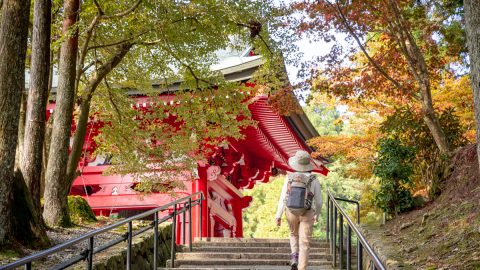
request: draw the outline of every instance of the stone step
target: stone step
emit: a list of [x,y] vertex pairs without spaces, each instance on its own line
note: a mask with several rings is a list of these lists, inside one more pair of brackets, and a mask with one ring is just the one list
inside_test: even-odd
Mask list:
[[[268,259],[275,260],[290,259],[290,253],[266,253],[262,252],[250,253],[236,252],[238,253],[216,252],[187,252],[183,253],[176,253],[176,260],[189,260],[206,259],[206,258],[214,260],[221,259]],[[330,260],[331,257],[330,254],[323,252],[310,252],[309,257],[310,259],[323,260]]]
[[[248,266],[257,265],[280,266],[286,266],[290,265],[290,258],[286,259],[274,259],[276,260],[268,259],[219,259],[211,260],[213,259],[190,260],[175,260],[174,268],[192,265],[205,266],[216,266],[221,267],[231,265],[239,265]],[[309,260],[309,266],[329,266],[331,265],[330,261],[326,260]],[[167,267],[171,267],[171,260],[167,260]]]
[[[193,242],[193,246],[199,247],[203,246],[218,247],[290,247],[289,242],[285,241],[279,241],[259,242],[255,242],[251,241],[241,242],[231,241],[233,242],[213,242],[201,241]],[[324,241],[314,241],[310,244],[312,248],[328,248],[328,243]]]
[[[258,242],[262,243],[271,242],[284,242],[289,243],[289,239],[287,238],[234,238],[214,237],[205,238],[200,239],[199,237],[195,237],[194,242],[226,242],[230,243],[235,242]],[[312,242],[327,242],[324,240],[312,239]]]
[[[262,253],[291,253],[290,246],[274,247],[254,247],[256,248],[248,247],[240,247],[218,246],[193,246],[193,252],[214,252],[237,253],[249,253],[253,252]],[[322,253],[320,252],[326,253],[330,250],[326,247],[315,248],[317,247],[311,247],[310,250],[311,253]],[[178,252],[189,252],[189,246],[181,246]]]
[[[181,246],[176,254],[175,264],[175,268],[167,268],[165,269],[202,270],[220,270],[224,269],[249,270],[289,270],[291,249],[289,239],[274,239],[230,238],[204,238],[201,240],[197,238],[193,244],[193,251],[189,252],[189,246]],[[326,241],[318,240],[312,240],[311,245],[308,270],[312,269],[321,270],[331,270],[331,256],[328,248],[329,246]],[[172,267],[170,260],[167,260],[167,267]]]
[[[249,266],[241,265],[219,266],[211,267],[207,267],[199,265],[187,265],[177,268],[160,268],[163,270],[219,270],[233,270],[231,269],[240,270],[289,270],[292,269],[288,266],[281,266],[261,265]],[[332,266],[309,266],[306,270],[333,270]]]

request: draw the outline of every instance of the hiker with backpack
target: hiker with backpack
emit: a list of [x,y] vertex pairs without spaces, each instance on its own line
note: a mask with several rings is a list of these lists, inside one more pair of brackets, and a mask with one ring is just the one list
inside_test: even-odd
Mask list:
[[276,216],[277,227],[281,225],[281,216],[285,210],[287,220],[290,230],[291,262],[291,270],[305,270],[307,266],[314,222],[319,218],[322,205],[322,200],[320,183],[315,175],[311,173],[314,169],[311,159],[309,152],[299,150],[294,155],[288,159],[289,166],[296,171],[288,175],[284,183],[279,201]]

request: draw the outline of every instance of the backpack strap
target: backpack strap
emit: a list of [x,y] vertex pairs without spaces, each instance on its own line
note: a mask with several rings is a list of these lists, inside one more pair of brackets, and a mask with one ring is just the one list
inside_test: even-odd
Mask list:
[[289,174],[287,177],[287,189],[285,193],[284,204],[284,211],[286,206],[286,205],[288,198],[292,182],[293,182],[293,178],[291,176],[293,175]]
[[315,180],[316,180],[316,176],[314,174],[310,174],[309,179],[307,183],[307,187],[309,191],[311,187],[311,183]]

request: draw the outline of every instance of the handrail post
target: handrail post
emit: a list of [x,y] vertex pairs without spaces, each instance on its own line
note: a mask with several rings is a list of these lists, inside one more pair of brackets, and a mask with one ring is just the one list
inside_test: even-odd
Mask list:
[[362,245],[358,239],[357,242],[357,270],[362,270],[363,268],[363,254]]
[[334,207],[334,211],[333,228],[333,247],[332,251],[333,255],[332,254],[333,263],[333,267],[336,267],[336,249],[337,231],[337,209],[338,208]]
[[174,268],[175,253],[176,243],[176,228],[177,204],[174,204],[173,208],[172,223],[172,233],[171,252],[171,267]]
[[88,248],[87,252],[87,268],[88,270],[92,270],[93,268],[93,256],[94,242],[94,238],[93,236],[89,238]]
[[186,243],[186,205],[184,202],[183,206],[182,221],[182,237],[183,245],[187,244]]
[[333,201],[332,203],[330,196],[329,198],[330,204],[329,208],[330,206],[329,216],[330,214],[330,225],[329,223],[330,231],[330,252],[332,256],[333,254],[333,239],[334,237],[333,232],[334,234],[333,227],[333,211],[334,213],[333,206],[334,208]]
[[189,216],[188,220],[189,222],[189,251],[192,252],[192,200],[190,197],[188,200]]
[[361,223],[360,218],[360,205],[361,204],[357,203],[357,223],[360,224]]
[[347,244],[346,249],[347,247],[346,253],[347,255],[346,260],[347,258],[346,264],[347,270],[351,270],[351,233],[352,229],[351,229],[350,225],[347,224]]
[[157,268],[158,247],[158,213],[157,211],[154,215],[154,232],[153,251],[153,270],[156,270]]
[[31,262],[29,262],[25,264],[24,269],[25,270],[31,270],[32,269],[31,264]]
[[330,212],[330,201],[328,197],[328,194],[327,197],[327,203],[326,220],[326,238],[328,242],[329,240],[329,230],[330,216],[329,218]]
[[200,209],[199,221],[200,229],[200,240],[202,240],[203,230],[203,219],[202,221],[203,213],[203,198],[204,196],[202,191],[200,198],[200,205],[199,203]]
[[339,269],[343,269],[343,254],[344,249],[343,244],[344,244],[343,239],[343,216],[344,215],[340,214],[339,219]]
[[132,221],[128,222],[128,227],[127,244],[127,253],[126,264],[126,268],[127,270],[131,270],[131,261],[132,253],[131,255],[132,241]]

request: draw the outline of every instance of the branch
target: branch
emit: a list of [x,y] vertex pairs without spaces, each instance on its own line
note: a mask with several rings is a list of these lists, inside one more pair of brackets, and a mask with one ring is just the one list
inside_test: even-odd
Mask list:
[[211,83],[209,82],[204,79],[198,77],[191,66],[183,62],[174,52],[170,46],[168,42],[163,43],[167,46],[162,46],[169,54],[183,66],[187,68],[189,72],[194,78],[196,82],[197,89],[199,89],[199,82],[203,82],[207,84],[207,85]]
[[83,67],[82,71],[82,75],[84,75],[84,74],[88,69],[94,65],[99,64],[103,64],[103,62],[102,61],[98,59],[93,59],[95,60],[90,61],[88,64]]
[[[406,93],[407,92],[405,88],[397,81],[390,76],[388,74],[369,54],[357,35],[356,35],[354,31],[348,23],[347,19],[341,9],[339,5],[338,1],[336,1],[336,8],[341,19],[342,23],[350,34],[353,37],[363,53],[369,61],[382,75],[385,78],[389,81],[393,83],[398,89]],[[333,6],[334,5],[327,1],[327,3],[328,3]]]
[[75,85],[75,91],[77,91],[81,75],[84,72],[82,68],[88,51],[93,48],[101,48],[105,47],[118,45],[130,40],[134,38],[127,39],[121,42],[105,45],[101,45],[92,47],[88,47],[91,38],[95,28],[100,22],[103,19],[108,19],[122,17],[127,15],[131,13],[136,10],[136,9],[143,0],[139,0],[132,6],[128,10],[113,15],[107,16],[104,12],[97,0],[94,0],[94,3],[97,8],[98,12],[92,21],[87,29],[85,41],[80,52],[79,63],[76,74]]
[[131,48],[134,44],[130,43],[125,43],[119,46],[115,54],[106,62],[100,67],[94,77],[89,82],[87,86],[88,90],[85,94],[87,99],[90,99],[99,83],[121,62],[125,55],[129,52]]
[[272,56],[273,54],[273,52],[270,47],[264,39],[262,35],[260,34],[258,34],[258,36],[264,44],[270,53]]
[[119,109],[118,108],[116,104],[113,99],[112,92],[111,94],[111,89],[107,80],[107,78],[104,78],[104,82],[107,88],[108,95],[110,103],[111,103],[115,110],[116,111],[119,122],[120,124],[122,121],[122,116]]
[[93,33],[93,31],[100,21],[103,13],[96,0],[94,1],[96,4],[99,11],[99,12],[94,18],[87,29],[85,41],[80,51],[80,55],[79,62],[77,66],[75,81],[75,92],[79,91],[78,90],[80,78],[86,69],[84,68],[83,67],[84,63],[88,50],[88,46]]
[[262,28],[262,26],[259,22],[253,21],[248,24],[240,23],[236,23],[236,25],[250,29],[251,34],[250,35],[251,38],[253,39],[258,36],[264,44],[272,56],[273,54],[273,52],[269,45],[260,33]]
[[[428,69],[427,69],[425,61],[421,52],[417,45],[415,40],[413,36],[409,30],[409,25],[407,28],[407,22],[401,13],[398,6],[396,2],[389,1],[392,10],[398,26],[399,33],[403,35],[403,40],[407,49],[407,56],[409,57],[413,67],[418,68],[419,75],[418,73],[419,78],[421,74],[428,74]],[[404,41],[408,41],[408,45],[406,42]]]
[[139,42],[136,44],[141,45],[149,46],[159,44],[161,42],[163,42],[163,39],[156,39],[158,40],[149,41]]
[[[394,38],[401,49],[406,59],[408,68],[414,77],[420,85],[428,85],[430,81],[424,82],[426,77],[428,81],[428,70],[424,59],[419,49],[416,44],[414,39],[407,26],[405,20],[401,14],[400,11],[394,2],[388,1],[387,5],[390,5],[390,9],[392,13],[393,20],[387,22],[391,30],[390,35]],[[423,99],[420,92],[420,97],[414,96],[413,97],[418,100]]]
[[105,19],[117,18],[122,17],[128,15],[133,12],[134,12],[137,7],[139,6],[142,1],[143,0],[139,0],[133,4],[133,6],[126,10],[122,12],[114,14],[109,16],[104,16],[107,18]]
[[144,34],[145,32],[135,36],[131,37],[126,39],[111,43],[98,45],[93,46],[89,47],[88,47],[87,51],[90,50],[94,49],[105,48],[114,46],[121,45],[133,40],[133,39],[138,37],[139,36]]
[[103,15],[105,14],[97,1],[98,0],[94,0],[94,3],[97,8],[98,12],[98,14]]

